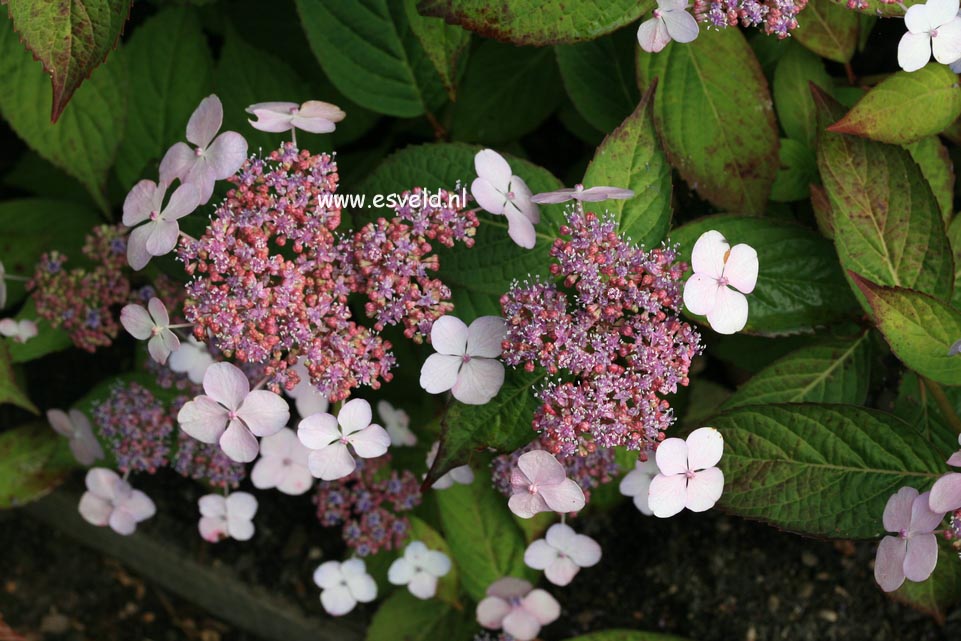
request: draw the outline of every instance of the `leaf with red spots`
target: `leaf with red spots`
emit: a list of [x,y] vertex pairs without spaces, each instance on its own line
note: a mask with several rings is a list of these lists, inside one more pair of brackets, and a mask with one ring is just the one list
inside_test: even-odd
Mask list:
[[0,509],[20,506],[40,498],[55,488],[64,478],[69,471],[77,466],[69,450],[67,439],[58,436],[48,424],[38,422],[20,426],[0,434]]
[[21,40],[40,62],[52,81],[52,102],[51,121],[57,120],[78,87],[107,56],[117,43],[130,12],[131,0],[60,0],[39,2],[35,0],[3,0]]

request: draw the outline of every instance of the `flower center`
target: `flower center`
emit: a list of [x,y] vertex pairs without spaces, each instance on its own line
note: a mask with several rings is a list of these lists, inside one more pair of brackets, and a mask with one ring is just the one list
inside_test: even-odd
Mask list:
[[194,152],[197,157],[203,156],[204,150],[199,147],[197,147]]
[[936,29],[932,29],[929,33],[930,37],[934,38],[935,37],[938,35],[938,30]]
[[150,221],[157,221],[160,216],[160,212],[155,210],[150,212],[149,217]]
[[515,194],[513,191],[509,191],[506,195],[507,199],[510,201],[516,200],[515,199]]
[[727,277],[723,276],[721,276],[717,281],[719,287],[723,287],[728,285],[729,281]]
[[156,336],[160,334],[162,330],[162,328],[158,326],[154,326],[151,330],[151,335]]
[[656,19],[660,19],[662,15],[662,11],[659,9],[655,9],[653,12],[653,17]]
[[462,362],[465,363],[465,364],[470,362],[471,360],[471,356],[468,354],[464,354],[462,357]]
[[346,436],[342,436],[339,440],[341,444],[346,445],[350,442]]
[[691,470],[687,470],[684,474],[687,479],[689,480],[695,478],[696,475],[695,472]]
[[228,420],[228,421],[232,421],[237,419],[238,415],[236,411],[234,410],[229,410],[227,414]]
[[293,115],[297,114],[299,112],[299,108],[295,106],[290,108],[289,111],[290,114]]
[[907,539],[908,537],[908,530],[903,528],[899,530],[898,534],[899,538],[903,539]]
[[535,496],[538,492],[538,488],[536,484],[531,484],[528,489],[529,493]]

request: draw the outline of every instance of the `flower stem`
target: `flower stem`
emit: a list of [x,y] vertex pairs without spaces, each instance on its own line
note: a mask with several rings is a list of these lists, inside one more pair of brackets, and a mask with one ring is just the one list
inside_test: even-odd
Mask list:
[[28,277],[10,274],[4,274],[3,279],[7,280],[25,282],[29,281],[31,279]]
[[930,392],[943,416],[948,423],[956,433],[961,434],[961,421],[952,404],[945,394],[942,388],[936,383],[924,377],[919,376],[919,378],[926,389]]

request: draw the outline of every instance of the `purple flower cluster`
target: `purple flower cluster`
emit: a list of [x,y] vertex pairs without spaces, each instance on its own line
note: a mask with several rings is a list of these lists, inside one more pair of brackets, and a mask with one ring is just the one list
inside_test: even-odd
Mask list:
[[181,242],[178,252],[193,280],[187,285],[186,317],[199,341],[211,336],[226,356],[244,363],[263,363],[272,389],[291,389],[300,381],[287,367],[298,361],[304,364],[315,387],[332,401],[342,400],[362,384],[376,389],[390,378],[394,360],[389,342],[354,320],[347,299],[354,292],[367,295],[366,313],[376,320],[376,329],[403,322],[409,336],[426,333],[432,320],[444,314],[450,291],[426,273],[437,269],[437,257],[429,254],[431,238],[446,245],[457,239],[469,244],[477,223],[473,214],[451,207],[399,207],[397,218],[368,224],[354,235],[336,234],[342,215],[333,196],[338,182],[337,164],[326,153],[312,156],[288,143],[265,159],[251,158],[231,180],[236,186],[218,208],[205,234],[195,242]]
[[114,308],[130,301],[131,290],[126,268],[126,241],[123,227],[105,225],[95,228],[86,238],[82,253],[97,266],[90,268],[75,268],[68,271],[65,267],[68,257],[56,250],[42,255],[28,287],[32,289],[38,315],[46,320],[54,327],[63,327],[77,347],[93,353],[99,347],[110,345],[120,329]]
[[142,471],[152,474],[167,464],[170,450],[170,437],[174,428],[174,419],[162,402],[148,390],[137,383],[130,382],[115,386],[106,399],[98,403],[92,408],[93,418],[102,439],[115,457],[118,470],[123,473]]
[[399,472],[386,469],[391,456],[386,455],[375,459],[359,459],[355,471],[343,479],[320,483],[314,501],[317,506],[317,519],[326,527],[342,525],[342,534],[346,543],[359,556],[363,557],[384,550],[397,549],[407,539],[410,525],[408,519],[397,513],[409,511],[421,502],[420,483],[412,473],[406,470]]
[[[563,465],[566,471],[566,476],[576,482],[584,493],[585,499],[589,501],[591,490],[607,483],[614,479],[620,470],[615,458],[614,449],[598,448],[593,451],[582,454],[578,453],[556,456],[557,461]],[[514,492],[511,483],[512,471],[517,468],[517,462],[521,455],[534,450],[549,450],[549,444],[536,440],[530,444],[511,453],[495,457],[491,464],[492,481],[496,489],[509,498]]]
[[763,29],[766,34],[784,38],[789,36],[789,32],[798,26],[797,15],[807,6],[807,0],[695,0],[692,12],[698,21],[719,28],[733,27],[741,24],[746,27],[756,26]]
[[556,377],[536,394],[541,403],[532,422],[547,449],[556,454],[584,453],[620,445],[636,450],[650,450],[674,421],[669,404],[658,395],[676,392],[678,385],[687,385],[690,362],[701,349],[699,333],[678,317],[680,295],[679,282],[686,266],[676,261],[676,252],[668,246],[646,251],[617,236],[614,220],[575,210],[568,213],[567,221],[551,250],[551,272],[559,282],[516,283],[500,301],[508,325],[503,361],[531,372],[539,365]]

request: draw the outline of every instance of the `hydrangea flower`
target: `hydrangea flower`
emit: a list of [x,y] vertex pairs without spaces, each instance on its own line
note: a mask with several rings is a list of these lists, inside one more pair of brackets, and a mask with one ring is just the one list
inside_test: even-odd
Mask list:
[[199,510],[201,515],[198,525],[201,536],[208,542],[215,543],[227,538],[232,538],[239,541],[246,541],[252,538],[255,529],[252,520],[258,508],[258,502],[254,496],[245,492],[235,492],[225,496],[218,494],[209,494],[201,497],[198,501]]
[[165,255],[175,248],[180,234],[178,220],[193,212],[200,203],[200,193],[195,185],[188,183],[181,184],[173,193],[164,208],[163,203],[167,188],[166,183],[157,184],[149,180],[141,180],[129,192],[123,204],[123,224],[132,228],[127,244],[127,258],[131,268],[137,271],[145,267],[151,258]]
[[92,409],[93,422],[105,447],[114,459],[116,468],[120,473],[137,472],[154,473],[168,464],[171,447],[171,436],[175,428],[174,420],[165,403],[145,387],[134,381],[114,383],[107,398],[93,404]]
[[548,511],[563,513],[577,512],[585,506],[585,499],[583,491],[577,483],[567,478],[565,468],[548,452],[541,450],[532,450],[519,458],[511,477],[511,483],[513,494],[510,498],[508,504],[511,511],[522,518],[531,518],[538,513]]
[[948,351],[948,356],[951,356],[961,354],[961,338],[952,344]]
[[214,363],[213,358],[205,345],[191,336],[186,342],[180,344],[179,348],[170,355],[167,364],[173,372],[186,374],[189,380],[196,384],[201,384],[208,367]]
[[529,567],[538,570],[543,570],[548,581],[559,586],[566,586],[571,582],[581,568],[592,567],[599,562],[602,554],[600,545],[590,537],[576,533],[571,527],[563,523],[556,523],[548,529],[544,538],[533,541],[525,551],[524,560]]
[[682,43],[689,43],[696,39],[699,33],[699,28],[696,19],[686,11],[689,5],[688,0],[659,0],[651,18],[640,25],[637,34],[638,41],[642,49],[649,53],[658,53],[673,40]]
[[959,17],[959,0],[929,0],[924,4],[917,4],[907,8],[904,18],[907,31],[901,38],[898,48],[898,64],[907,72],[915,71],[925,66],[933,54],[936,61],[943,64],[955,63],[961,59],[961,17]]
[[345,477],[356,469],[356,462],[347,446],[351,445],[358,457],[365,458],[374,458],[384,455],[390,446],[390,437],[384,428],[372,422],[372,412],[369,403],[363,399],[354,399],[344,404],[336,418],[327,412],[308,416],[299,423],[297,435],[302,444],[311,450],[308,457],[308,468],[313,476],[328,481]]
[[178,142],[168,150],[160,164],[160,181],[165,184],[171,184],[175,178],[186,184],[193,184],[198,192],[199,204],[205,204],[210,200],[216,181],[225,179],[237,172],[246,160],[247,152],[247,141],[238,133],[230,131],[218,135],[223,119],[223,105],[215,94],[203,99],[188,121],[185,138],[196,147],[194,149],[182,142]]
[[436,594],[438,579],[448,574],[451,569],[451,562],[448,556],[439,551],[429,549],[422,541],[412,541],[405,549],[403,555],[392,563],[388,571],[388,581],[394,585],[406,585],[411,594],[420,599],[430,599]]
[[93,468],[88,471],[85,480],[87,491],[82,495],[78,508],[81,515],[87,522],[97,526],[110,526],[117,534],[130,535],[135,531],[138,523],[150,518],[155,514],[156,509],[152,500],[141,491],[134,489],[113,471],[105,468]]
[[345,118],[345,112],[335,105],[326,102],[311,100],[300,105],[292,102],[264,102],[251,105],[244,110],[258,119],[249,121],[254,128],[265,132],[278,133],[300,129],[307,132],[320,134],[334,132],[337,123]]
[[[443,490],[452,487],[455,483],[459,484],[468,485],[474,481],[474,474],[469,465],[462,465],[452,469],[437,479],[431,487],[436,490]],[[426,460],[428,471],[432,467],[436,459],[440,444],[439,441],[435,441],[428,453]]]
[[330,561],[321,564],[315,571],[313,577],[315,584],[322,590],[320,599],[325,611],[334,616],[341,616],[352,611],[358,602],[365,603],[373,601],[377,594],[377,585],[371,576],[367,573],[364,561],[359,559],[350,559],[344,562]]
[[896,535],[883,537],[878,549],[875,564],[875,579],[884,591],[891,592],[898,589],[906,579],[916,582],[926,581],[936,567],[938,555],[937,537],[933,532],[942,521],[945,513],[932,510],[929,491],[919,495],[916,489],[905,486],[889,498],[883,514],[883,523],[885,530]]
[[597,202],[610,199],[629,199],[635,195],[632,190],[613,187],[599,186],[585,189],[582,184],[578,184],[573,188],[568,188],[537,194],[531,197],[532,202],[539,204],[558,204],[573,200],[580,202]]
[[471,193],[481,208],[495,215],[504,215],[508,222],[508,234],[513,241],[520,246],[528,249],[533,248],[536,242],[536,233],[534,227],[540,220],[539,208],[531,201],[532,192],[522,178],[513,174],[508,162],[498,153],[488,148],[477,153],[475,157],[475,169],[478,176],[471,185]]
[[[930,505],[933,510],[946,513],[961,509],[961,473],[955,472],[950,472],[937,480],[931,490],[930,495]],[[951,455],[947,461],[948,465],[961,469],[961,450]],[[959,436],[959,444],[961,444],[961,436]]]
[[285,426],[289,418],[289,409],[286,402],[278,395],[266,390],[250,391],[249,382],[241,370],[229,363],[218,363],[208,367],[204,376],[203,385],[206,395],[200,395],[184,405],[176,417],[184,432],[205,443],[218,442],[226,455],[237,462],[249,462],[255,459],[259,450],[258,436],[268,436],[277,432]]
[[67,413],[58,409],[50,409],[46,414],[49,423],[58,434],[68,438],[69,446],[77,462],[87,467],[105,456],[99,441],[94,436],[91,424],[84,413],[76,409],[72,409]]
[[314,414],[328,412],[329,402],[326,396],[317,390],[310,380],[310,375],[306,367],[299,360],[292,368],[299,378],[298,383],[291,389],[286,391],[287,396],[295,400],[295,406],[300,416],[305,418]]
[[0,335],[10,338],[20,343],[25,343],[32,338],[36,337],[38,333],[38,328],[34,321],[27,319],[23,319],[19,321],[12,318],[0,319]]
[[121,311],[120,320],[125,329],[137,340],[148,340],[148,351],[156,363],[165,364],[171,353],[177,351],[180,347],[180,340],[170,328],[170,320],[166,308],[161,300],[155,297],[150,299],[147,308],[134,304],[126,305]]
[[292,429],[285,428],[274,434],[261,439],[260,457],[255,464],[251,473],[251,480],[254,486],[259,489],[276,488],[283,493],[290,495],[299,495],[305,493],[312,486],[313,478],[308,468],[308,456],[310,452],[300,441]]
[[428,357],[421,369],[420,384],[428,393],[437,394],[450,390],[454,398],[466,404],[481,405],[491,400],[499,391],[504,381],[504,366],[496,359],[502,354],[502,343],[506,333],[506,327],[502,318],[495,316],[485,316],[475,319],[469,327],[456,317],[446,315],[435,321],[431,330],[431,343],[437,353]]
[[[565,469],[567,476],[578,484],[584,493],[586,503],[590,500],[591,491],[608,483],[617,476],[619,469],[615,456],[615,451],[611,448],[598,447],[587,451],[576,452],[569,454],[555,454],[555,458]],[[495,457],[491,463],[491,475],[494,488],[509,498],[513,493],[511,482],[512,471],[517,467],[517,462],[522,455],[536,449],[551,451],[550,435],[541,434],[539,438],[513,452]]]
[[695,512],[702,512],[712,508],[722,494],[724,482],[723,472],[716,466],[723,453],[723,437],[715,428],[703,427],[693,431],[686,439],[670,438],[663,441],[656,450],[655,457],[659,472],[650,483],[648,501],[650,509],[655,516],[662,518],[673,516],[686,508]]
[[477,621],[482,627],[493,630],[502,629],[517,641],[531,641],[537,637],[542,626],[550,624],[560,616],[560,605],[550,594],[541,589],[533,589],[530,583],[522,579],[511,577],[506,577],[496,581],[488,587],[485,598],[478,603],[476,611]]
[[622,495],[632,497],[634,504],[640,512],[648,516],[654,515],[649,505],[649,490],[652,480],[658,473],[657,463],[652,457],[646,461],[636,461],[634,469],[622,478],[619,485],[619,490]]
[[758,260],[756,251],[747,244],[739,244],[731,247],[720,232],[712,230],[701,235],[696,242],[692,252],[692,268],[694,273],[684,285],[683,302],[693,314],[706,315],[709,323],[716,332],[723,334],[732,334],[744,328],[748,317],[748,304],[745,295],[753,291],[757,281],[758,271]]
[[411,446],[415,445],[417,441],[417,436],[409,429],[410,417],[406,412],[398,408],[394,408],[390,403],[384,400],[379,400],[377,406],[377,410],[391,439],[392,446]]

